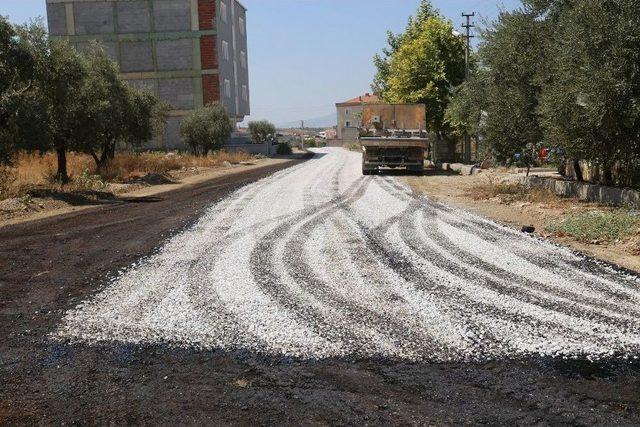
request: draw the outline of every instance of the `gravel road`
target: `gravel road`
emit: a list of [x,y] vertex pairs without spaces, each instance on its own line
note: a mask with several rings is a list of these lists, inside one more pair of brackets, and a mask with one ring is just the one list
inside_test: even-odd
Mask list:
[[318,149],[316,158],[277,173],[234,192],[209,208],[193,226],[171,238],[159,251],[124,270],[105,289],[66,314],[51,339],[92,344],[110,342],[235,351],[244,350],[272,357],[290,357],[306,360],[376,358],[413,362],[477,362],[539,356],[597,359],[636,359],[640,349],[640,278],[487,220],[413,194],[393,176],[361,176],[359,155],[342,149]]

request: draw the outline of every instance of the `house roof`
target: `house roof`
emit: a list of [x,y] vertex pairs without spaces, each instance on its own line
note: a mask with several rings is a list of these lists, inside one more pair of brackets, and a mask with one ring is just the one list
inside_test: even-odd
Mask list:
[[373,104],[380,103],[380,99],[375,95],[369,93],[365,93],[364,95],[336,104],[337,107],[352,106],[356,106],[364,104]]

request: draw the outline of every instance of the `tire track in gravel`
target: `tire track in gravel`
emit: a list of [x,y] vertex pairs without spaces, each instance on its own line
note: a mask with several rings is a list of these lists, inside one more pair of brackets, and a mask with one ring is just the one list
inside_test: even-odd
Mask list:
[[[208,219],[212,214],[211,223],[222,223],[208,229],[209,234],[213,236],[225,236],[233,224],[236,215],[240,214],[247,204],[258,192],[269,184],[269,180],[262,180],[246,187],[241,191],[237,191],[203,215]],[[171,286],[148,288],[133,285],[132,288],[147,291],[145,296],[138,295],[137,299],[131,299],[132,304],[126,308],[130,310],[129,319],[133,322],[140,322],[149,315],[148,308],[158,306],[172,290],[176,282],[171,280]],[[228,241],[233,238],[237,238],[242,235],[237,233],[225,239],[221,239],[213,248],[203,247],[191,249],[194,253],[192,257],[175,266],[174,271],[187,271],[186,275],[180,274],[179,280],[183,277],[190,277],[193,270],[193,265],[204,258],[204,254],[212,249],[220,248]],[[279,173],[283,177],[293,172],[292,170],[284,170]],[[203,221],[201,220],[193,227],[198,228]]]
[[[456,298],[463,298],[467,309],[473,307],[474,309],[481,308],[480,313],[490,320],[496,320],[500,319],[511,318],[513,322],[525,322],[536,327],[546,324],[549,331],[554,331],[558,332],[563,330],[567,331],[564,325],[557,322],[551,323],[532,316],[524,315],[521,313],[516,314],[508,310],[498,309],[498,307],[482,303],[474,304],[474,300],[470,299],[463,295],[457,294]],[[429,203],[427,200],[420,200],[408,195],[406,196],[413,200],[417,200],[418,204],[407,208],[405,212],[397,215],[391,218],[383,224],[382,229],[388,229],[397,220],[405,222],[398,227],[404,235],[404,240],[411,236],[411,225],[405,221],[409,212],[421,209],[422,204]],[[438,268],[451,273],[465,279],[473,279],[473,277],[469,276],[464,269],[451,269],[451,265],[445,260],[441,258],[435,264]],[[601,316],[599,320],[607,322],[600,327],[608,328],[610,323],[615,323],[626,330],[630,329],[629,322],[619,322],[609,317]],[[585,332],[587,335],[596,335],[591,337],[591,339],[596,338],[602,340],[602,336],[607,334],[594,334],[584,330],[577,333],[573,330],[569,330],[575,341],[584,338]],[[413,245],[413,249],[418,249],[418,257],[434,259],[435,253],[431,251],[422,251],[419,245]],[[399,255],[392,252],[390,256],[384,249],[379,252],[384,256],[393,259],[399,258]],[[497,292],[504,292],[504,289],[496,289]],[[486,337],[493,336],[489,332]],[[575,315],[570,312],[569,315],[573,317]],[[495,343],[500,341],[494,338]],[[372,239],[370,243],[375,244]],[[413,281],[418,282],[415,278]]]
[[333,320],[326,317],[322,310],[312,305],[299,295],[290,290],[283,277],[275,271],[279,270],[274,262],[275,248],[300,221],[319,212],[329,211],[334,205],[351,200],[356,200],[364,194],[370,181],[361,179],[353,183],[344,195],[335,197],[330,201],[322,205],[317,206],[313,205],[288,218],[279,226],[265,235],[255,246],[251,254],[251,270],[255,281],[262,290],[282,307],[291,311],[300,322],[307,325],[318,334],[333,342],[344,346],[351,342],[357,342],[357,336],[342,325],[336,324]]
[[[403,322],[360,305],[357,300],[349,299],[340,295],[335,287],[318,278],[309,264],[310,260],[306,258],[304,248],[307,244],[310,235],[319,227],[329,221],[335,221],[335,213],[347,209],[358,198],[350,198],[337,203],[329,209],[319,211],[307,217],[296,231],[289,238],[284,247],[283,257],[288,274],[293,278],[302,289],[322,303],[331,307],[339,312],[346,322],[361,328],[362,325],[383,335],[392,342],[401,343],[412,353],[423,353],[425,349],[433,349],[433,341],[425,335],[420,336],[409,333]],[[356,348],[363,348],[367,344],[362,337],[357,340]],[[337,182],[333,189],[337,190]],[[371,182],[369,177],[367,182]],[[366,187],[362,193],[366,192]]]
[[[454,289],[439,283],[438,278],[427,273],[411,259],[396,249],[391,249],[387,238],[378,231],[369,227],[358,218],[355,212],[349,211],[348,216],[362,234],[367,246],[382,264],[396,273],[417,290],[425,292],[439,303],[441,310],[466,328],[474,338],[472,340],[475,347],[480,340],[489,348],[499,347],[504,352],[509,354],[516,351],[509,348],[505,342],[495,337],[489,327],[479,323],[470,323],[467,318],[463,318],[456,313],[466,313],[470,309],[477,309],[483,305],[474,301],[460,293],[456,294],[457,301],[448,297]],[[492,307],[485,305],[482,310],[486,312],[491,311]],[[391,228],[388,224],[384,224],[385,229]]]
[[[408,231],[416,219],[408,216],[400,224],[404,240],[418,256],[427,256],[439,259],[434,264],[454,275],[477,285],[478,299],[485,292],[489,292],[494,298],[481,298],[489,301],[502,302],[503,308],[495,303],[492,310],[481,313],[494,321],[509,319],[520,328],[529,328],[533,332],[541,333],[543,331],[550,335],[559,335],[567,339],[578,340],[586,336],[590,339],[605,340],[606,334],[618,328],[629,329],[630,318],[626,321],[595,312],[593,307],[577,307],[575,302],[567,297],[559,301],[557,296],[543,293],[535,293],[521,286],[524,282],[515,277],[516,283],[510,283],[508,279],[492,276],[490,272],[480,270],[471,263],[467,264],[442,255],[437,247],[425,247]],[[430,229],[434,227],[423,227]]]
[[[418,244],[410,245],[413,250],[423,257],[434,257],[434,250],[450,255],[450,259],[461,267],[451,273],[473,281],[475,273],[479,275],[477,282],[494,291],[527,304],[547,310],[552,319],[555,312],[568,317],[563,320],[551,321],[530,316],[524,316],[518,312],[519,319],[537,327],[544,326],[549,330],[564,331],[575,339],[585,333],[595,339],[605,339],[608,331],[613,333],[617,329],[625,332],[637,329],[640,324],[639,319],[628,313],[628,308],[617,308],[615,302],[605,303],[593,298],[584,297],[580,294],[567,292],[514,274],[484,261],[468,251],[456,250],[457,246],[431,222],[429,227],[425,222],[422,227],[428,237],[426,242],[430,247],[422,247]],[[406,195],[414,200],[414,207],[406,210],[429,213],[429,219],[434,220],[437,216],[437,210],[431,208],[430,201]],[[406,243],[414,233],[407,232],[410,228],[407,214],[404,219],[405,223],[401,225]],[[593,326],[593,331],[585,330],[585,325]],[[513,310],[509,310],[502,316],[513,315]],[[598,322],[593,324],[588,322]]]
[[[640,350],[640,329],[637,278],[584,259],[589,271],[579,271],[581,257],[566,250],[534,240],[466,212],[418,197],[393,178],[360,175],[358,154],[328,148],[313,160],[255,183],[214,204],[194,227],[175,237],[156,255],[133,267],[92,302],[71,314],[66,325],[75,327],[73,334],[63,325],[61,334],[89,341],[104,337],[133,342],[169,342],[182,346],[258,351],[266,354],[307,358],[348,357],[372,357],[439,362],[451,360],[474,361],[536,354],[571,357],[631,356]],[[117,320],[107,318],[116,305]]]
[[[272,179],[283,178],[297,171],[303,165],[298,165],[278,172],[271,177],[256,182],[237,190],[226,198],[211,207],[193,227],[203,229],[214,239],[219,238],[212,247],[189,248],[193,251],[193,255],[189,260],[175,260],[169,274],[177,274],[168,278],[167,272],[149,264],[149,258],[136,265],[136,276],[143,278],[139,281],[129,277],[128,272],[124,272],[118,281],[120,294],[128,296],[119,306],[121,312],[126,313],[128,322],[137,325],[138,329],[147,331],[146,335],[153,335],[148,327],[141,327],[146,318],[151,317],[150,308],[158,307],[175,289],[178,283],[186,283],[188,294],[202,320],[211,325],[209,318],[212,312],[223,317],[233,325],[239,328],[239,324],[232,313],[224,308],[219,299],[211,291],[204,293],[201,289],[193,289],[196,285],[186,280],[194,274],[196,264],[208,262],[205,253],[216,254],[216,260],[206,263],[210,266],[215,264],[221,248],[231,240],[239,238],[258,227],[280,219],[276,218],[255,224],[250,228],[240,230],[229,235],[228,232],[233,225],[236,215],[240,215],[254,197],[263,189],[272,183]],[[106,299],[107,291],[83,306],[84,316],[78,320],[78,311],[71,311],[65,318],[65,327],[55,335],[61,337],[75,334],[74,330],[82,328],[81,324],[86,321],[88,311],[98,311],[101,301]],[[132,334],[135,328],[119,325],[115,326],[108,320],[94,315],[103,322],[92,326],[92,334],[101,335],[113,328],[126,329]],[[241,336],[234,330],[226,324],[217,322],[217,326],[226,333]],[[169,244],[174,246],[188,244],[178,235],[173,238]],[[221,220],[221,225],[205,228],[202,223],[216,223]],[[147,287],[145,281],[161,283],[162,286]],[[203,295],[207,295],[208,303],[198,302]],[[138,334],[146,334],[139,331]]]
[[[400,277],[395,270],[388,269],[388,265],[368,246],[361,229],[353,226],[340,227],[340,235],[345,237],[345,250],[349,256],[349,260],[357,270],[366,274],[367,285],[373,284],[382,293],[389,293],[389,304],[393,304],[400,299],[409,307],[411,314],[393,322],[403,329],[407,328],[414,333],[403,338],[412,340],[404,344],[408,351],[418,355],[414,358],[420,359],[436,350],[443,354],[443,359],[457,359],[464,358],[459,346],[467,347],[470,343],[465,343],[464,337],[468,335],[465,330],[465,325],[460,323],[456,327],[444,328],[435,325],[444,321],[445,306],[441,305],[437,306],[433,301],[428,301],[427,307],[419,307],[424,301],[416,302],[415,285]],[[349,212],[342,211],[344,221],[352,223]],[[393,284],[382,279],[391,275],[395,279]]]
[[[513,296],[522,293],[525,301],[563,312],[565,309],[564,304],[574,305],[579,304],[584,313],[577,317],[593,316],[601,321],[605,319],[617,320],[607,316],[606,312],[623,317],[628,322],[640,322],[639,317],[633,317],[632,313],[640,316],[638,309],[628,305],[620,306],[620,303],[632,298],[637,301],[640,296],[637,292],[627,298],[614,291],[590,284],[585,284],[589,289],[597,291],[598,295],[590,296],[558,287],[551,286],[541,281],[533,280],[520,276],[501,267],[486,261],[461,247],[449,236],[439,230],[435,221],[440,220],[446,223],[450,224],[440,213],[437,205],[426,199],[415,196],[411,194],[399,193],[398,195],[405,201],[413,200],[414,207],[406,211],[422,211],[424,215],[428,215],[428,220],[424,220],[422,228],[427,235],[430,243],[434,244],[441,251],[449,255],[468,269],[477,273],[490,280],[499,279],[502,283],[521,286],[513,289],[504,288],[500,291]],[[577,286],[581,286],[579,282],[566,274],[559,275]],[[551,270],[556,274],[563,269],[554,266]],[[608,302],[601,299],[604,298],[620,300]],[[617,325],[624,328],[624,322]],[[557,301],[549,300],[556,297]],[[570,311],[565,314],[575,314]],[[596,309],[598,313],[590,311]],[[540,268],[543,266],[535,265]]]

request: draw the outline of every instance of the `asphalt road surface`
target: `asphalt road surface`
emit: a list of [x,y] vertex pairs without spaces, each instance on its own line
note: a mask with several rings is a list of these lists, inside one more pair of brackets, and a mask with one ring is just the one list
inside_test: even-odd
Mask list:
[[305,423],[520,423],[634,424],[640,422],[640,384],[637,358],[640,353],[640,280],[637,276],[459,210],[414,195],[393,176],[361,176],[359,154],[339,149],[320,149],[314,158],[257,181],[271,169],[231,179],[236,185],[217,182],[134,206],[123,205],[32,225],[0,229],[2,268],[7,277],[0,279],[2,330],[10,338],[0,346],[4,384],[0,384],[0,422],[28,421],[118,423],[160,422]]

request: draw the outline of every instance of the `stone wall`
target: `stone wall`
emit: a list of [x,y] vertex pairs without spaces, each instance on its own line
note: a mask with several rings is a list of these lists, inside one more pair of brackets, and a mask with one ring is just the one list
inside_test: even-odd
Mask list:
[[607,205],[640,207],[640,192],[630,189],[617,188],[585,183],[580,183],[573,181],[558,180],[558,179],[531,176],[521,178],[524,185],[542,188],[545,188],[560,196],[567,197],[573,197],[583,201],[602,203]]

